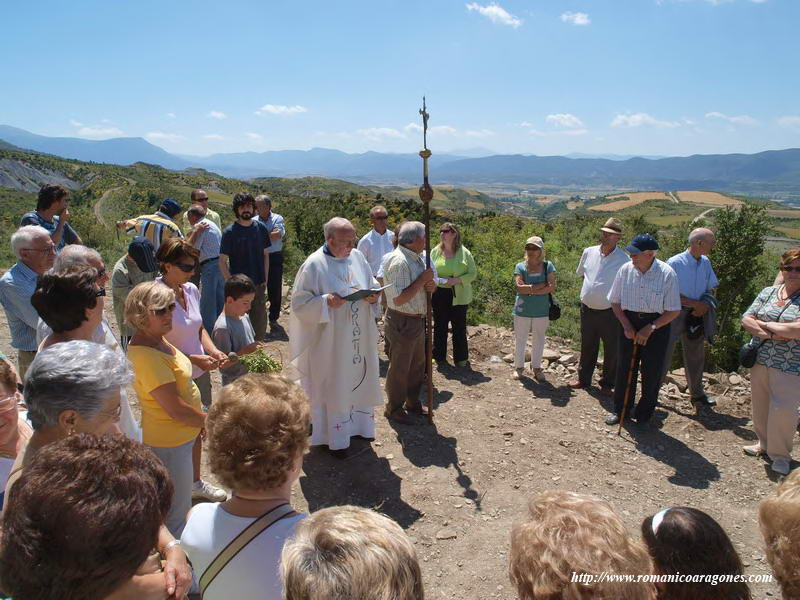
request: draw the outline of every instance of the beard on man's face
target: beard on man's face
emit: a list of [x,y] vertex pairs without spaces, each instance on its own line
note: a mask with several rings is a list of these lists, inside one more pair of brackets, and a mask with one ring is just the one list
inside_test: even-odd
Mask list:
[[238,212],[238,217],[243,220],[250,220],[254,217],[254,212],[246,209],[245,209]]

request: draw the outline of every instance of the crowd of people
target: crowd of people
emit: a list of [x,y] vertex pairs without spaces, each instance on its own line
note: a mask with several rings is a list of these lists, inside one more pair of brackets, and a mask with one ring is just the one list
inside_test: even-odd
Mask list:
[[[309,445],[326,447],[337,458],[347,457],[352,438],[375,439],[375,406],[395,425],[414,426],[425,411],[419,396],[426,378],[426,316],[429,301],[433,311],[432,355],[439,368],[469,369],[467,315],[479,269],[456,224],[441,223],[439,242],[425,255],[426,227],[419,221],[405,221],[389,230],[387,208],[376,204],[369,213],[373,228],[359,240],[353,223],[338,216],[325,223],[320,248],[303,261],[293,283],[289,324],[289,359],[300,379],[247,373],[239,358],[265,346],[269,331],[280,331],[284,222],[267,196],[234,195],[232,224],[223,228],[203,189],[193,191],[186,211],[173,199],[164,199],[157,212],[117,223],[135,236],[109,275],[102,258],[68,224],[68,190],[48,184],[10,241],[18,262],[0,278],[0,294],[18,361],[0,358],[0,476],[2,480],[3,529],[0,544],[0,588],[16,600],[51,598],[224,598],[399,600],[424,598],[420,566],[412,542],[395,522],[373,511],[351,506],[330,507],[305,516],[292,508],[290,495]],[[609,426],[633,418],[640,427],[651,421],[676,343],[680,340],[691,398],[699,407],[716,404],[702,389],[706,339],[713,342],[718,280],[708,256],[715,244],[714,232],[702,227],[690,232],[687,250],[662,262],[656,238],[640,233],[621,249],[622,224],[611,218],[600,229],[600,244],[585,249],[576,270],[581,277],[581,359],[572,389],[591,387],[601,342],[604,362],[598,381],[601,393],[614,399]],[[607,501],[572,492],[548,491],[534,498],[512,530],[508,574],[520,598],[751,598],[741,560],[726,533],[710,515],[691,507],[669,507],[643,520],[640,537],[631,535]],[[800,397],[793,391],[800,369],[800,250],[789,250],[781,257],[779,281],[761,291],[741,321],[759,345],[751,373],[754,429],[759,443],[744,447],[746,454],[769,457],[774,472],[788,476],[760,507],[759,518],[769,560],[787,598],[800,593],[800,470],[789,475]],[[524,241],[524,259],[508,272],[517,292],[512,311],[516,344],[511,378],[545,381],[542,359],[547,328],[555,313],[556,267],[545,255],[545,240],[535,235]],[[384,397],[379,374],[379,327],[383,325],[388,363]],[[109,280],[119,331],[116,335],[104,315],[106,287]],[[225,490],[201,479],[203,441],[210,470]],[[219,368],[224,386],[213,398],[210,373]],[[135,390],[142,419],[134,418],[127,386]],[[608,572],[634,580],[598,579]],[[640,399],[633,398],[638,376],[642,378]],[[709,576],[686,581],[678,575]]]

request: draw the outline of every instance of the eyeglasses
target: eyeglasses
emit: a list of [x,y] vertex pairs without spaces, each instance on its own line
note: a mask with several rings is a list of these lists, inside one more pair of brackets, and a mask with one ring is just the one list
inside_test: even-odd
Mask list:
[[195,271],[197,267],[196,263],[189,265],[190,264],[178,263],[173,263],[174,265],[182,271],[186,273],[190,273]]
[[122,409],[121,403],[116,408],[110,411],[100,411],[99,414],[104,416],[109,417],[116,421],[120,420]]
[[96,290],[95,295],[97,297],[104,297],[106,296],[106,292],[105,288],[98,288],[100,289]]
[[23,248],[23,250],[38,252],[41,252],[49,254],[54,254],[56,253],[56,249],[55,245],[51,245],[46,248],[41,249],[35,248]]
[[779,268],[781,269],[779,270],[786,272],[796,272],[800,273],[800,267],[783,266]]
[[164,316],[169,313],[175,310],[176,304],[173,302],[165,307],[157,309],[152,309],[152,313],[157,316]]
[[450,229],[444,229],[440,230],[441,235],[442,234],[447,233],[454,233],[454,230]]

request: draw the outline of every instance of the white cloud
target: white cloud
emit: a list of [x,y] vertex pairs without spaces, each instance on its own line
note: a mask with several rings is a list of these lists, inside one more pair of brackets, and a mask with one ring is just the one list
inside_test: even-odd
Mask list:
[[72,119],[70,119],[69,122],[73,127],[82,127],[85,125],[84,124],[76,120]]
[[170,119],[175,119],[176,117],[175,113],[171,112],[167,112],[165,116]]
[[536,129],[530,129],[529,132],[530,135],[538,137],[543,137],[547,135],[547,133],[541,131]]
[[116,127],[88,126],[83,126],[78,129],[77,134],[80,137],[97,139],[119,137],[125,134],[123,131]]
[[149,132],[144,136],[147,140],[155,142],[176,142],[185,139],[182,135],[175,134],[158,131]]
[[252,132],[248,132],[244,134],[246,137],[255,142],[259,143],[263,142],[263,136],[257,133]]
[[555,126],[568,129],[581,129],[586,127],[579,117],[569,113],[559,113],[557,114],[551,114],[546,117],[546,122]]
[[794,115],[780,117],[777,121],[779,126],[785,128],[800,131],[800,116]]
[[220,141],[225,139],[224,136],[217,134],[206,134],[202,136],[203,139],[210,140]]
[[490,137],[495,135],[494,131],[487,129],[482,129],[478,130],[469,130],[465,132],[465,135],[469,137],[480,138]]
[[588,133],[588,129],[571,129],[567,130],[564,130],[556,132],[557,134],[575,136],[584,135]]
[[680,126],[682,122],[670,121],[665,121],[659,120],[646,113],[636,113],[632,114],[617,114],[611,123],[611,127],[623,127],[632,128],[644,126],[661,127],[665,127],[672,128]]
[[521,121],[523,122],[519,123],[519,126],[525,128],[533,127],[533,123],[531,123],[527,121]]
[[469,12],[475,11],[487,18],[495,24],[505,25],[513,28],[517,28],[521,26],[524,21],[512,15],[496,3],[491,3],[487,5],[481,5],[476,2],[472,2],[465,5]]
[[720,112],[714,111],[705,114],[706,119],[717,119],[726,121],[731,124],[736,125],[756,125],[757,121],[753,118],[747,115],[730,116]]
[[560,17],[561,21],[572,24],[578,26],[585,26],[590,24],[591,22],[589,15],[587,13],[579,12],[563,12]]
[[223,120],[227,118],[227,115],[223,112],[215,110],[211,110],[207,115],[208,118],[211,118],[219,120]]
[[453,127],[445,125],[439,126],[434,126],[429,129],[430,133],[445,135],[457,135],[457,129]]
[[405,137],[403,133],[396,129],[385,127],[371,127],[373,128],[360,129],[356,131],[357,134],[370,140],[377,141],[388,139],[400,139]]
[[291,106],[285,105],[280,105],[266,104],[256,111],[255,114],[259,115],[268,114],[287,116],[309,112],[306,107],[298,105]]
[[404,127],[404,131],[408,133],[412,132],[419,133],[423,132],[423,128],[421,125],[412,122],[408,124]]

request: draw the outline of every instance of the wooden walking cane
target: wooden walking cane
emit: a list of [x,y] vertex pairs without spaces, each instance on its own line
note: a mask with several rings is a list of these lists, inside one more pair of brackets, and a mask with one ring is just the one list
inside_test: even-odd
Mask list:
[[[429,188],[428,171],[428,160],[432,153],[427,147],[427,128],[429,116],[426,110],[425,96],[423,99],[423,106],[419,111],[423,121],[423,149],[419,153],[423,161],[423,184],[418,191],[423,205],[423,222],[425,226],[425,235],[426,269],[431,269],[430,248],[430,198],[427,192]],[[426,360],[427,382],[427,419],[429,424],[433,424],[433,392],[432,369],[432,340],[433,334],[431,294],[426,291]]]
[[633,372],[638,353],[639,345],[634,341],[632,354],[628,372],[626,388],[622,411],[620,417],[618,431],[618,436],[621,436],[621,431],[626,415],[629,403],[630,396],[632,392],[631,387]]

